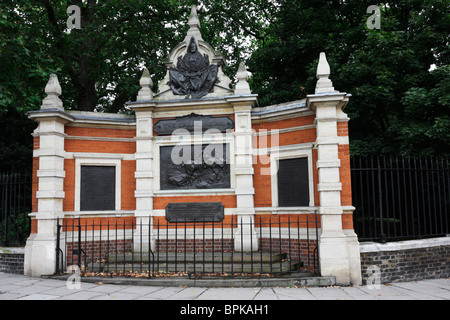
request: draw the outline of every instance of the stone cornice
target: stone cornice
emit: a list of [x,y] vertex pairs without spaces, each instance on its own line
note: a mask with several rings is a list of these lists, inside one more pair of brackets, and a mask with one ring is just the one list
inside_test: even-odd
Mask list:
[[34,120],[38,122],[43,120],[54,119],[61,122],[67,123],[69,122],[75,124],[86,124],[109,125],[134,126],[136,121],[135,117],[130,115],[111,114],[105,113],[87,112],[67,111],[55,108],[51,109],[43,109],[32,111],[27,112],[26,114],[29,118]]
[[306,99],[306,104],[309,110],[315,110],[317,102],[318,103],[337,103],[337,107],[341,108],[341,110],[344,110],[348,102],[351,95],[344,92],[323,92],[325,93],[314,94],[308,95]]

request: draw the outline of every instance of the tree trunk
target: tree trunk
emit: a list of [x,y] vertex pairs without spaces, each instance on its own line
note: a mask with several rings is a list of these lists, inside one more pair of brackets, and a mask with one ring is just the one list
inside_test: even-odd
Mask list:
[[91,81],[92,80],[80,79],[81,85],[77,90],[77,110],[82,111],[94,111],[96,107],[97,103],[97,97],[95,87],[95,82]]

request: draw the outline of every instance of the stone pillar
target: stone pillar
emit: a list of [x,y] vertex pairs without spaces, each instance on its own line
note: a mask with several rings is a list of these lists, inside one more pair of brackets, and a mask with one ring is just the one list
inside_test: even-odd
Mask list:
[[235,128],[234,132],[235,140],[235,148],[234,168],[236,180],[235,181],[235,192],[237,200],[237,206],[236,210],[237,220],[237,230],[234,235],[234,245],[235,251],[242,252],[240,251],[249,252],[258,250],[258,240],[256,232],[254,228],[254,217],[255,213],[254,206],[254,196],[253,177],[254,171],[252,163],[253,159],[251,116],[252,106],[256,98],[252,95],[249,100],[236,98],[232,103],[234,108],[235,120]]
[[338,115],[348,101],[348,95],[334,90],[331,80],[329,79],[330,69],[324,53],[321,53],[317,73],[318,80],[315,95],[308,95],[307,100],[308,107],[316,112],[316,121],[317,138],[316,143],[318,154],[317,166],[319,175],[318,188],[320,200],[321,232],[319,239],[320,272],[322,276],[335,276],[338,284],[344,285],[361,283],[361,272],[358,268],[359,258],[359,244],[354,233],[347,236],[343,229],[342,220],[343,208],[341,204],[340,160],[338,154],[339,138],[337,132]]
[[[149,247],[154,250],[154,244],[151,240],[151,230],[153,208],[153,173],[152,169],[153,161],[153,107],[140,107],[136,112],[136,151],[135,155],[136,163],[136,170],[135,174],[136,184],[135,196],[136,200],[136,209],[135,213],[136,219],[136,230],[134,234],[135,238],[134,240],[135,246],[134,251],[139,251],[148,252]],[[144,69],[143,74],[140,81],[141,89],[138,94],[137,101],[153,100],[153,93],[151,90],[152,82],[148,70]]]
[[37,233],[31,235],[27,241],[25,249],[25,274],[36,277],[54,274],[56,263],[56,234],[57,218],[64,218],[63,209],[63,202],[64,196],[63,185],[65,176],[64,165],[64,143],[65,135],[64,131],[65,123],[70,121],[70,117],[65,115],[62,102],[59,98],[61,89],[56,75],[51,75],[45,91],[48,96],[44,99],[40,111],[29,112],[29,118],[33,119],[39,123],[38,127],[35,131],[35,135],[39,136],[40,146],[35,152],[35,157],[39,157],[39,169],[36,174],[39,180],[36,196],[38,203],[38,210],[35,214],[37,225]]

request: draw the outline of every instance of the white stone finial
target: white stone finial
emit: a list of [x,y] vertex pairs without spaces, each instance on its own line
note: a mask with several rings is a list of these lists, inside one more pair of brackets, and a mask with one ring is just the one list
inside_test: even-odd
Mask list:
[[144,68],[142,75],[140,79],[140,84],[141,88],[138,93],[137,100],[138,101],[148,100],[152,100],[153,98],[153,93],[151,89],[153,85],[153,83],[148,69]]
[[43,100],[42,102],[41,109],[53,109],[55,108],[63,110],[63,105],[62,100],[58,97],[62,94],[62,90],[58,80],[58,78],[56,74],[51,74],[48,82],[45,88],[45,92],[47,95]]
[[327,61],[325,52],[321,52],[320,54],[319,61],[316,73],[316,77],[318,80],[316,86],[315,93],[335,92],[332,82],[329,78],[330,74],[330,67]]
[[193,35],[197,40],[203,40],[202,36],[199,29],[200,27],[200,23],[197,12],[197,7],[196,5],[192,5],[191,9],[190,18],[189,16],[188,24],[190,27],[185,38],[185,43],[189,44],[190,39]]
[[251,94],[250,86],[249,85],[247,81],[248,79],[248,73],[246,69],[245,65],[242,61],[239,66],[238,71],[236,75],[236,77],[238,80],[237,84],[236,82],[235,94]]
[[200,22],[198,18],[197,10],[197,6],[196,5],[192,5],[191,9],[191,13],[188,21],[188,25],[192,27],[196,27],[199,28],[200,26]]

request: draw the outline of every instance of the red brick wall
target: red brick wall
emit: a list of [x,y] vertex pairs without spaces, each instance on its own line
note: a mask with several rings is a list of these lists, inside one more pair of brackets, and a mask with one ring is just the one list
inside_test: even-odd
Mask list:
[[202,229],[204,225],[204,229],[210,229],[215,228],[213,229],[219,230],[223,227],[224,229],[234,227],[232,228],[237,228],[237,217],[234,215],[225,215],[223,221],[219,222],[206,222],[203,224],[202,222],[192,223],[169,223],[165,216],[157,216],[153,217],[153,228],[162,230],[179,228],[177,229],[185,229],[183,228],[190,229],[194,228]]
[[[266,172],[270,172],[270,164],[268,160],[269,155],[265,156],[254,156],[254,175],[253,180],[255,191],[254,202],[256,207],[272,207],[271,175],[267,175],[261,174],[262,170]],[[315,114],[309,116],[299,117],[277,121],[253,124],[253,129],[257,131],[266,130],[289,128],[293,127],[310,125],[314,124]],[[312,128],[297,131],[282,133],[279,134],[279,146],[284,146],[288,145],[315,142],[316,138],[316,129]],[[313,150],[313,176],[315,205],[319,205],[319,197],[317,189],[318,173],[315,163],[317,162],[317,150]],[[253,148],[264,147],[272,147],[272,140],[270,135],[255,137],[253,141]]]
[[136,136],[136,132],[134,128],[132,129],[109,129],[105,128],[99,129],[101,128],[78,127],[75,127],[65,126],[65,133],[70,136],[96,137],[122,138],[133,138]]
[[351,181],[350,160],[349,145],[347,144],[345,145],[339,145],[338,151],[340,162],[340,180],[342,185],[341,196],[341,206],[352,206]]
[[190,202],[222,202],[225,208],[236,208],[236,195],[223,195],[221,196],[191,196],[169,197],[155,197],[153,201],[154,201],[154,209],[165,209],[169,203]]
[[136,181],[134,176],[136,169],[136,161],[127,161],[123,160],[121,167],[121,210],[136,210],[136,203],[134,193],[136,189]]
[[338,122],[337,125],[337,135],[340,136],[348,136],[348,122]]
[[256,123],[252,125],[252,128],[257,131],[261,129],[271,130],[274,129],[290,128],[293,127],[309,125],[314,124],[315,115],[308,115],[310,116],[299,117],[288,119],[281,120],[277,121],[267,122]]
[[[136,144],[132,141],[101,141],[79,140],[65,139],[65,152],[84,152],[134,154],[136,150]],[[132,160],[123,160],[121,164],[121,206],[120,210],[135,210],[136,207],[134,193],[136,188],[136,184],[134,175],[136,170],[136,161]],[[131,138],[135,137],[135,129],[108,129],[102,128],[72,127],[65,127],[65,133],[71,136],[79,137]],[[74,199],[75,197],[75,159],[65,159],[64,164],[65,175],[64,184],[65,199],[63,201],[63,211],[73,211],[75,207]]]
[[[255,190],[254,199],[254,203],[255,207],[268,207],[272,206],[271,189],[271,175],[265,175],[261,174],[261,171],[270,172],[270,163],[266,164],[261,163],[261,159],[257,156],[256,162],[253,166],[254,170],[253,182]],[[264,163],[268,161],[264,161]]]
[[74,211],[75,187],[75,159],[65,159],[64,162],[65,177],[64,182],[64,187],[65,197],[63,200],[63,211]]
[[109,141],[100,141],[78,140],[65,140],[65,152],[81,152],[104,153],[115,153],[134,154],[136,151],[136,147],[135,142]]
[[110,230],[111,232],[117,228],[117,230],[130,229],[135,229],[136,225],[136,217],[98,217],[94,218],[90,217],[88,218],[65,218],[62,223],[63,225],[62,231],[65,232],[78,231],[78,225],[81,225],[82,232],[86,231],[99,230]]

